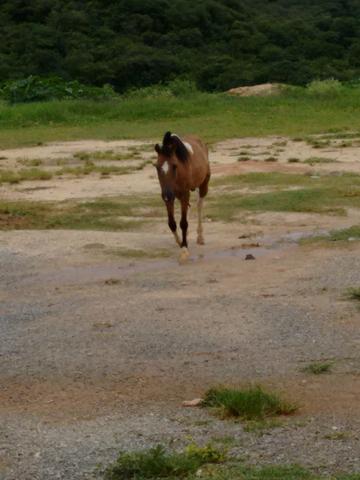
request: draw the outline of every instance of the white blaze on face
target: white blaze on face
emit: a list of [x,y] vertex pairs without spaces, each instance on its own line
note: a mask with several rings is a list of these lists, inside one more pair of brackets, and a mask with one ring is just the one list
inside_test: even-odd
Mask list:
[[161,168],[162,168],[162,169],[165,174],[167,173],[169,169],[169,165],[167,161],[165,161]]

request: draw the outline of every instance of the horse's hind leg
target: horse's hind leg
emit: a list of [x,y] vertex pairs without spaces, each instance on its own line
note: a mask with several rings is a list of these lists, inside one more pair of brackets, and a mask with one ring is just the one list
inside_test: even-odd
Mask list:
[[202,222],[202,213],[204,198],[206,195],[208,191],[208,185],[210,177],[210,175],[208,175],[203,183],[200,185],[199,190],[199,195],[197,204],[198,218],[198,225],[197,232],[198,236],[197,239],[197,243],[200,245],[204,245],[203,229]]

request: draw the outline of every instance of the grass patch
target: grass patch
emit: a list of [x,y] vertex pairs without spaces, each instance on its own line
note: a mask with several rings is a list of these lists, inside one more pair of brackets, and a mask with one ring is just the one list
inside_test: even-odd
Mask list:
[[279,428],[283,426],[283,422],[278,419],[274,418],[269,418],[271,419],[266,418],[268,419],[264,419],[247,421],[245,425],[244,426],[244,431],[250,433],[256,433],[261,435],[262,434],[267,431],[272,429]]
[[223,388],[213,388],[207,391],[203,402],[204,406],[216,408],[223,417],[238,417],[247,420],[262,419],[273,416],[280,415],[289,415],[297,410],[297,405],[282,400],[277,394],[266,392],[260,387],[251,387],[243,390],[237,389]]
[[358,301],[360,301],[360,287],[351,287],[349,288],[348,288],[345,295],[347,299]]
[[268,157],[267,157],[263,160],[266,162],[276,162],[279,160],[276,157],[272,156]]
[[44,180],[48,180],[52,178],[52,173],[47,171],[35,168],[28,169],[22,169],[18,171],[8,170],[0,170],[0,184],[5,183],[14,184],[19,183],[23,181]]
[[318,157],[309,157],[303,161],[303,163],[311,165],[318,164],[339,163],[338,162],[337,160],[332,158]]
[[37,167],[43,165],[43,161],[40,159],[18,159],[17,162],[18,163],[27,167]]
[[[251,185],[255,187],[270,187],[273,191],[255,194],[241,194],[237,192],[223,192],[219,195],[209,197],[207,211],[209,216],[214,220],[230,221],[235,219],[241,210],[256,211],[302,212],[344,215],[347,207],[360,208],[360,176],[355,174],[327,175],[316,176],[284,174],[283,173],[256,173],[213,179],[212,186],[228,186],[235,190],[242,185]],[[299,188],[289,190],[290,186]]]
[[121,452],[115,463],[107,468],[104,476],[105,480],[146,479],[173,478],[189,478],[189,475],[196,473],[200,467],[206,464],[217,464],[225,461],[226,457],[224,451],[209,445],[202,447],[192,444],[187,447],[183,452],[167,452],[163,446],[159,445],[148,450],[129,453]]
[[303,370],[304,372],[309,373],[316,375],[318,375],[327,373],[331,373],[331,371],[333,367],[333,363],[331,362],[313,362],[306,366]]
[[287,162],[290,163],[299,163],[300,161],[300,159],[296,157],[292,157],[288,158]]
[[293,94],[288,90],[278,96],[270,97],[236,97],[223,94],[195,92],[183,97],[157,97],[137,98],[133,96],[123,97],[109,101],[77,100],[58,100],[11,105],[0,103],[0,147],[5,148],[59,140],[98,139],[108,140],[130,138],[142,139],[146,138],[159,139],[164,131],[170,130],[182,133],[196,133],[208,141],[218,141],[228,138],[252,136],[281,135],[307,139],[318,148],[328,146],[329,139],[309,139],[309,135],[318,134],[329,131],[353,131],[353,126],[359,124],[360,116],[360,92],[356,89],[345,89],[342,94],[331,99],[322,96]]
[[320,242],[331,244],[342,242],[346,242],[360,240],[360,225],[354,225],[354,226],[344,229],[335,230],[331,231],[328,235],[321,235],[301,240],[300,243],[304,244]]
[[27,229],[66,229],[89,230],[106,230],[111,231],[132,230],[140,228],[145,222],[144,217],[154,220],[164,215],[161,199],[154,196],[123,196],[110,199],[98,199],[90,202],[74,202],[68,201],[56,203],[52,202],[14,202],[0,201],[0,230]]

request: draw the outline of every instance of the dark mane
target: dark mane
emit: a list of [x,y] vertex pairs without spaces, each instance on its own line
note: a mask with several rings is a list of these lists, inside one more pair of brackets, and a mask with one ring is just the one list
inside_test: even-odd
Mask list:
[[188,161],[189,157],[189,153],[187,149],[179,137],[176,135],[171,134],[171,132],[166,132],[164,136],[163,141],[162,151],[164,155],[170,156],[172,151],[174,151],[179,160],[184,163]]

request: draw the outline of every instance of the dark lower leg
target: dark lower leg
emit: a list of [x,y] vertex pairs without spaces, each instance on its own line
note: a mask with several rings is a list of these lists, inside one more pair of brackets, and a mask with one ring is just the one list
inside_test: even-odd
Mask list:
[[179,247],[181,243],[177,232],[177,227],[176,222],[174,216],[174,203],[172,202],[173,203],[168,203],[166,204],[168,213],[168,225],[174,236],[176,241],[178,243]]
[[189,198],[181,201],[181,218],[180,225],[182,232],[182,240],[181,247],[186,247],[186,249],[188,245],[187,242],[187,231],[188,227],[187,214]]

